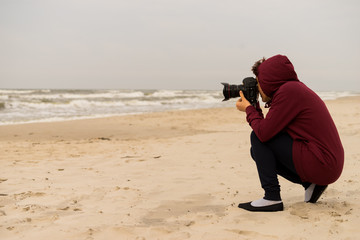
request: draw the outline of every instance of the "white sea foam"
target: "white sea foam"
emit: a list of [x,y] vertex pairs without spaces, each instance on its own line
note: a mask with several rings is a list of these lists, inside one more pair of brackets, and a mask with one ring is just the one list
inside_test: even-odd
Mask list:
[[121,93],[117,92],[97,93],[67,93],[45,94],[27,94],[15,95],[11,95],[11,97],[16,97],[22,99],[45,99],[43,98],[56,100],[57,99],[82,99],[109,98],[134,98],[143,97],[145,93],[138,91],[134,92],[125,92]]
[[[164,111],[168,110],[206,108],[219,107],[234,107],[236,99],[225,102],[221,102],[223,98],[221,90],[217,91],[201,90],[53,90],[49,89],[31,90],[26,90],[0,89],[0,125],[31,122],[54,121],[99,117],[150,112]],[[335,99],[341,97],[359,95],[359,93],[349,92],[318,92],[319,96],[324,100]]]
[[0,89],[0,94],[25,94],[23,93],[29,94],[37,91],[35,90],[24,90],[8,89]]
[[360,93],[353,92],[347,91],[338,92],[334,91],[330,91],[326,92],[318,92],[318,95],[324,100],[332,100],[344,97],[359,96]]
[[184,95],[181,93],[184,91],[176,91],[164,90],[160,90],[155,92],[152,94],[148,96],[151,97],[168,97],[166,98],[180,96]]

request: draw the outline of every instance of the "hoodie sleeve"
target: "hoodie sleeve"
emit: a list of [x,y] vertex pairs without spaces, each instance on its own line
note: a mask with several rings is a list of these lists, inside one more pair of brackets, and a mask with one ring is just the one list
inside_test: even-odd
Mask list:
[[260,106],[259,101],[257,101],[256,104],[255,108],[256,110],[259,114],[261,118],[264,118],[264,116],[262,112],[262,110]]
[[265,118],[253,107],[248,107],[246,110],[247,116],[247,120],[250,125],[254,131],[257,137],[263,142],[267,141],[286,128],[289,123],[297,116],[300,110],[298,105],[299,101],[296,98],[296,94],[293,90],[297,89],[290,89],[284,86],[280,89],[277,92],[273,97],[272,104]]

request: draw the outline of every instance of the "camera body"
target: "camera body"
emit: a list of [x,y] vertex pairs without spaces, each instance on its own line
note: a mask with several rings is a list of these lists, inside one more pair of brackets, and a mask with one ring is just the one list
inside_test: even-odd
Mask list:
[[239,85],[231,85],[227,83],[222,83],[224,86],[223,93],[224,97],[223,101],[226,101],[232,98],[240,97],[240,93],[239,95],[240,90],[242,91],[246,99],[254,106],[256,105],[258,98],[258,93],[257,80],[252,77],[248,77],[243,79],[243,84]]

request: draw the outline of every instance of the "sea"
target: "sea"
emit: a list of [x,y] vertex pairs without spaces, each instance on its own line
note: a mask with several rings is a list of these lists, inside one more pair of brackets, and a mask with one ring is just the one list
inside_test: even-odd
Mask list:
[[[204,108],[235,107],[236,98],[223,102],[222,90],[119,90],[70,90],[48,89],[0,89],[0,125],[6,125],[36,122],[46,122],[93,118],[136,114],[174,110],[200,109]],[[324,100],[336,99],[340,97],[353,96],[360,95],[360,93],[350,92],[318,92],[318,95]]]

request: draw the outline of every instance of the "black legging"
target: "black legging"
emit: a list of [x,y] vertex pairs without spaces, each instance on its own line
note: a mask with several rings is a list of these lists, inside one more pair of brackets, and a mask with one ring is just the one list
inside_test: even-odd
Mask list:
[[294,183],[301,184],[306,188],[311,184],[302,182],[295,169],[292,156],[292,151],[293,139],[285,132],[281,132],[270,140],[266,142],[261,142],[253,131],[251,134],[251,148],[250,150],[252,158],[255,160],[261,184],[262,187],[265,191],[264,199],[271,200],[281,200],[280,191],[280,187],[277,176],[277,174]]

